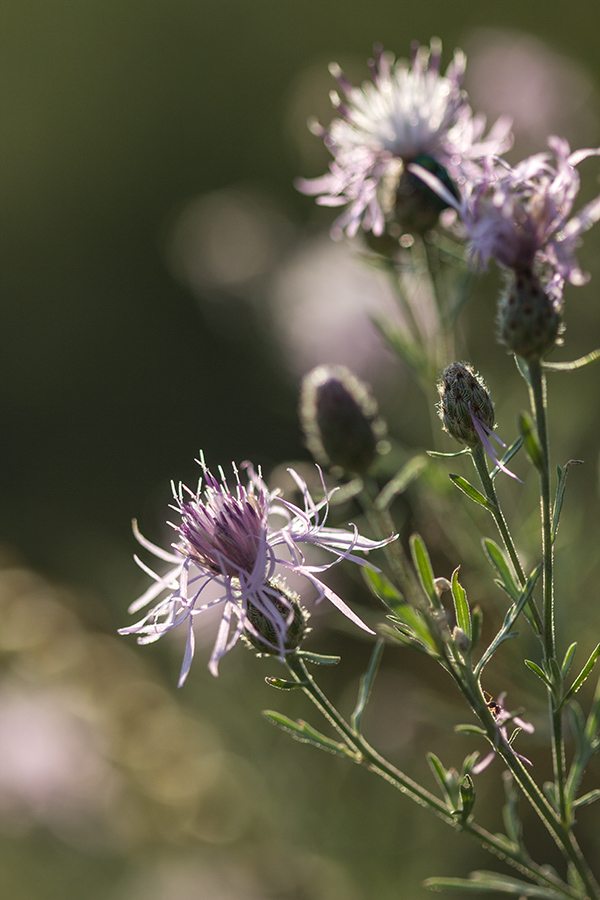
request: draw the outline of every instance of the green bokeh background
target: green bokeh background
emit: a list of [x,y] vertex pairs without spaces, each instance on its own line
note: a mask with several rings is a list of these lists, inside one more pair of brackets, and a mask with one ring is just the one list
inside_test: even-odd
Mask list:
[[[193,458],[201,446],[211,464],[249,458],[269,471],[285,459],[307,459],[296,420],[297,374],[287,369],[266,306],[226,290],[191,291],[169,265],[168,236],[179,211],[193,198],[234,186],[266,199],[289,222],[289,246],[327,227],[331,217],[293,189],[297,174],[318,174],[326,159],[319,147],[307,151],[298,136],[310,111],[327,116],[327,62],[335,58],[359,76],[376,40],[404,56],[411,40],[442,36],[446,50],[467,44],[475,28],[508,28],[535,36],[580,65],[600,92],[597,6],[588,2],[478,4],[427,0],[418,4],[267,0],[168,0],[83,2],[2,0],[0,61],[2,102],[0,389],[1,540],[5,547],[7,631],[4,678],[34,693],[50,684],[77,696],[118,782],[97,832],[80,840],[36,818],[0,827],[0,887],[11,900],[73,898],[217,900],[413,898],[424,894],[419,882],[433,874],[459,874],[490,863],[482,854],[365,773],[285,739],[259,719],[259,710],[277,703],[289,714],[308,715],[298,698],[270,692],[261,679],[273,669],[238,649],[215,682],[198,662],[184,691],[174,694],[180,652],[176,644],[138,650],[113,633],[127,621],[126,607],[143,585],[131,559],[130,519],[135,514],[158,539],[171,478],[194,481]],[[558,459],[585,458],[586,474],[572,477],[562,574],[571,642],[577,621],[585,623],[582,654],[598,641],[598,373],[593,368],[556,383],[553,444]],[[429,779],[423,757],[430,745],[440,747],[457,764],[469,748],[450,733],[461,714],[423,663],[391,651],[383,673],[373,730],[407,770]],[[491,304],[470,304],[464,323],[473,360],[484,372],[510,425],[524,400],[513,395],[517,379],[493,337]],[[597,280],[568,296],[568,346],[562,358],[578,356],[600,343],[598,233],[591,233],[581,259]],[[385,401],[397,438],[418,447],[427,437],[429,399],[414,391],[398,366],[398,385],[386,380]],[[349,663],[326,680],[346,708],[370,650],[355,636],[322,631],[322,651],[342,649]],[[302,89],[318,69],[324,72],[318,109],[304,109]],[[490,799],[490,822],[501,827],[492,778],[482,782],[480,802]],[[183,787],[154,789],[173,770],[184,779],[188,766],[193,803]],[[526,485],[521,512],[535,514],[534,484]],[[72,643],[47,624],[68,618]],[[498,284],[491,275],[480,282],[483,297]],[[599,831],[593,808],[581,819]],[[168,749],[173,728],[180,737],[177,752]],[[591,165],[587,194],[598,192]],[[141,708],[146,725],[132,727]],[[50,605],[38,610],[40,591]]]

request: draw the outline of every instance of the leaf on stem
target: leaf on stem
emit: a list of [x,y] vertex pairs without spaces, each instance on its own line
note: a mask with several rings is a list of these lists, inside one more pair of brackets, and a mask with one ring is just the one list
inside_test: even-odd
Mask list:
[[600,358],[600,349],[597,349],[584,356],[572,361],[558,362],[544,362],[543,365],[544,370],[557,371],[570,371],[585,367],[599,358]]
[[322,734],[303,720],[295,721],[277,712],[265,709],[262,714],[268,720],[289,734],[295,739],[303,743],[309,743],[322,749],[335,754],[356,759],[356,753],[345,744],[331,739]]
[[519,897],[536,898],[543,898],[543,900],[557,900],[564,897],[563,893],[550,887],[531,884],[493,871],[473,871],[467,879],[455,878],[429,878],[424,883],[425,887],[435,890],[453,890],[473,893],[482,892],[503,893]]
[[495,637],[490,644],[477,665],[475,672],[476,677],[479,677],[484,667],[492,657],[500,645],[507,640],[518,636],[512,629],[519,615],[531,597],[538,578],[542,570],[542,564],[540,563],[529,578],[527,584],[521,594],[517,602],[513,603],[507,612],[502,626]]
[[342,657],[330,655],[332,656],[301,650],[295,650],[295,656],[302,658],[303,661],[318,665],[325,665],[330,666],[337,665],[340,661]]
[[525,450],[528,457],[531,462],[539,472],[545,472],[545,465],[544,456],[540,442],[531,417],[525,412],[521,412],[519,419],[519,426],[521,434],[523,438]]
[[580,460],[570,460],[562,467],[557,465],[557,484],[552,523],[552,542],[554,543],[558,529],[558,526],[563,504],[566,486],[566,480],[569,468],[574,465],[579,465],[584,462]]
[[383,651],[384,645],[384,641],[380,638],[375,645],[366,671],[360,678],[358,695],[356,706],[351,717],[351,724],[354,731],[359,735],[362,716],[370,696],[372,687],[379,665]]
[[518,586],[515,580],[509,563],[502,549],[492,539],[484,538],[482,542],[485,554],[493,567],[499,576],[499,583],[513,601],[516,602],[521,594],[521,590]]
[[307,686],[310,682],[292,681],[283,679],[276,677],[265,677],[265,681],[268,685],[281,690],[293,690]]
[[387,510],[395,498],[403,493],[413,481],[417,479],[422,473],[428,462],[425,456],[421,455],[416,455],[406,463],[392,479],[387,483],[378,496],[375,501],[375,505],[378,510],[383,511]]
[[452,574],[451,586],[457,624],[465,633],[470,641],[472,637],[472,626],[470,609],[466,593],[464,589],[458,580],[459,567],[457,567]]
[[454,474],[450,474],[449,477],[452,482],[464,493],[475,502],[491,512],[497,512],[497,507],[493,504],[478,490],[467,481],[464,477]]
[[435,582],[435,577],[427,549],[421,537],[417,534],[413,534],[410,539],[410,544],[413,561],[423,588],[432,606],[436,608],[442,608],[442,606]]
[[593,651],[579,675],[575,680],[570,688],[565,694],[558,708],[559,709],[565,705],[582,686],[589,676],[600,654],[600,644],[598,644]]

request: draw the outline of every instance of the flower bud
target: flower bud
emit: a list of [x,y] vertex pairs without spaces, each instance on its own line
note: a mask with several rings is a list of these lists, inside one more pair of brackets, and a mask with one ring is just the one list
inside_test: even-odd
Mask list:
[[311,370],[303,379],[301,390],[299,413],[307,447],[317,462],[328,468],[338,468],[350,474],[365,474],[382,448],[379,440],[386,434],[386,425],[378,415],[377,404],[369,388],[345,367],[324,365]]
[[473,421],[474,416],[488,429],[493,430],[495,420],[494,407],[487,388],[483,380],[468,363],[454,362],[444,369],[437,387],[440,399],[437,409],[445,430],[459,442],[473,448],[482,442]]
[[[262,592],[275,609],[267,609],[264,596],[262,608],[248,600],[247,609],[247,619],[251,627],[246,626],[243,635],[248,645],[262,653],[270,655],[280,655],[282,651],[293,651],[299,647],[307,631],[308,611],[301,605],[299,596],[278,582],[269,581]],[[282,642],[281,635],[284,630],[285,634]]]
[[562,319],[557,305],[543,289],[538,279],[532,272],[525,270],[515,272],[506,292],[500,298],[498,306],[498,338],[511,352],[528,361],[541,359],[555,346],[562,331]]

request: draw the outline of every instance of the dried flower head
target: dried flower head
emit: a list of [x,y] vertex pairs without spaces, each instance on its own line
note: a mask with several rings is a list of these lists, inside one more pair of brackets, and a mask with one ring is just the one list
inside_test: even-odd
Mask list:
[[387,221],[394,218],[407,230],[421,231],[433,225],[448,202],[422,186],[407,167],[416,160],[434,172],[452,196],[457,196],[454,184],[472,169],[474,162],[507,149],[510,143],[509,122],[500,119],[488,136],[484,137],[485,119],[472,113],[462,83],[466,61],[463,53],[457,50],[445,74],[440,73],[441,41],[433,39],[429,47],[413,44],[410,64],[384,52],[380,46],[375,47],[375,58],[370,64],[372,79],[360,88],[353,87],[336,63],[329,68],[338,82],[343,99],[335,91],[331,96],[338,115],[326,129],[314,121],[311,130],[323,139],[333,157],[329,173],[319,178],[299,181],[297,187],[304,193],[317,196],[320,205],[348,207],[333,225],[333,237],[354,236],[360,228],[377,236],[383,234]]
[[[134,534],[142,546],[171,567],[165,575],[157,574],[136,556],[136,562],[155,582],[129,607],[132,614],[154,602],[149,612],[136,624],[120,630],[138,635],[138,642],[143,644],[155,641],[172,629],[187,623],[188,637],[180,678],[181,685],[188,674],[194,652],[194,619],[208,609],[221,605],[222,615],[209,664],[212,675],[218,675],[218,661],[243,635],[260,643],[264,652],[268,646],[282,658],[297,646],[301,637],[296,598],[276,580],[279,568],[303,576],[318,592],[318,599],[326,598],[356,625],[367,631],[371,631],[340,597],[320,579],[320,574],[342,559],[368,565],[355,551],[366,552],[383,546],[396,536],[378,542],[362,537],[353,525],[350,530],[326,527],[330,494],[323,485],[323,498],[315,503],[302,477],[290,470],[303,498],[303,509],[269,491],[260,474],[246,463],[247,483],[243,484],[234,466],[235,486],[231,491],[223,474],[220,481],[214,477],[200,457],[203,476],[195,493],[183,485],[173,486],[174,507],[180,522],[170,523],[178,536],[172,552],[161,549],[141,535],[134,522]],[[327,550],[334,560],[316,565],[306,561],[303,550],[307,545]],[[208,586],[218,589],[216,598],[204,599]],[[278,528],[271,522],[275,517],[279,520]]]

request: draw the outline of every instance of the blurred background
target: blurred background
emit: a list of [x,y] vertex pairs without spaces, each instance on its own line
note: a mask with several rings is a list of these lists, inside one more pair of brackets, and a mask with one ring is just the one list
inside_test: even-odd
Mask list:
[[[164,542],[170,478],[194,485],[199,447],[211,466],[249,459],[269,473],[286,461],[308,461],[296,415],[299,379],[306,370],[321,362],[346,363],[374,385],[397,445],[407,454],[432,446],[453,450],[430,426],[436,387],[424,393],[376,335],[369,317],[391,305],[387,284],[356,262],[357,247],[329,240],[332,213],[294,191],[294,178],[324,173],[329,157],[305,124],[310,114],[330,120],[328,62],[337,60],[355,84],[366,78],[374,41],[405,57],[412,39],[443,38],[446,66],[456,45],[468,53],[467,84],[475,110],[514,116],[517,158],[544,148],[547,134],[561,133],[576,147],[600,144],[598,12],[590,3],[498,4],[429,0],[418,4],[256,0],[89,0],[1,0],[0,90],[2,94],[0,376],[0,663],[0,890],[11,899],[147,900],[367,900],[424,896],[423,878],[493,866],[493,860],[366,773],[286,738],[259,717],[270,706],[321,725],[299,697],[274,693],[263,680],[279,668],[238,648],[223,663],[218,681],[204,669],[209,647],[202,644],[186,687],[175,691],[181,654],[178,638],[138,650],[132,638],[114,636],[146,581],[133,564],[132,516],[151,539]],[[598,641],[598,470],[598,368],[552,378],[552,447],[557,463],[578,457],[587,464],[572,471],[558,558],[565,648],[584,626],[581,661]],[[422,661],[392,647],[386,655],[369,714],[370,737],[385,753],[434,788],[423,754],[434,748],[448,765],[459,764],[473,744],[451,732],[464,714],[449,690]],[[439,574],[448,576],[460,562],[471,597],[497,607],[475,538],[479,525],[494,534],[487,520],[446,502],[446,464],[440,464],[398,511],[404,535],[417,524],[439,554]],[[468,355],[492,388],[502,435],[511,439],[525,397],[511,362],[494,340],[494,299],[499,275],[481,276],[460,322]],[[567,343],[559,357],[572,359],[600,345],[600,229],[588,235],[579,258],[592,283],[566,294]],[[341,667],[324,675],[324,685],[348,712],[370,647],[324,611],[314,618],[313,649],[344,654]],[[485,825],[500,829],[499,767],[492,767],[477,786]],[[509,508],[536,527],[535,477],[529,476],[521,493],[505,487]],[[490,691],[509,690],[508,705],[518,705],[521,669],[494,675]],[[599,166],[592,159],[582,166],[583,201],[599,193]],[[597,811],[581,810],[592,858],[600,852]],[[527,711],[544,742],[544,698]],[[507,650],[507,671],[523,664]],[[598,764],[589,768],[590,787],[598,783]],[[542,854],[546,838],[530,823]],[[536,757],[535,735],[526,752]]]

